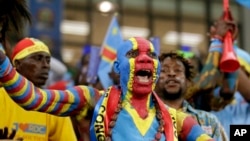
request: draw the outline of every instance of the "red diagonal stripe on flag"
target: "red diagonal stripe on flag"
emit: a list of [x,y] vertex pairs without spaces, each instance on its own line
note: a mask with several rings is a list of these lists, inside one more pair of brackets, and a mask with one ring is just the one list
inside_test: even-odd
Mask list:
[[116,54],[115,50],[107,46],[106,45],[103,49],[102,54],[102,58],[107,61],[110,62],[114,61],[116,58]]

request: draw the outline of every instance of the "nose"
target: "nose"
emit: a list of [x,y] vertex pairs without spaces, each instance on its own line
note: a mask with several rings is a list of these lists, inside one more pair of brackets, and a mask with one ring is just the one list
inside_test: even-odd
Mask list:
[[138,56],[138,60],[136,60],[140,63],[152,63],[153,62],[152,58],[147,55],[146,53],[143,53]]
[[43,67],[48,68],[50,67],[50,63],[51,62],[47,61],[48,60],[44,58],[43,60],[42,58],[42,63]]
[[176,75],[175,71],[172,69],[170,69],[167,74],[169,77],[175,77]]

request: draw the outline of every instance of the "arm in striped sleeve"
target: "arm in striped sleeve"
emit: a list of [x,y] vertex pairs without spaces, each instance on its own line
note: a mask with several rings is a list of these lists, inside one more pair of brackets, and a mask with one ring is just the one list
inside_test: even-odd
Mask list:
[[215,140],[205,133],[201,127],[194,118],[189,115],[188,115],[185,113],[178,111],[177,114],[177,123],[178,133],[181,140],[192,141],[215,141]]
[[99,92],[91,87],[83,86],[76,86],[63,91],[58,90],[54,90],[42,89],[36,87],[29,81],[24,77],[19,74],[11,65],[9,59],[6,57],[4,61],[0,65],[0,81],[11,98],[18,104],[27,110],[32,110],[37,111],[44,112],[56,115],[65,116],[79,114],[94,106],[99,97]]

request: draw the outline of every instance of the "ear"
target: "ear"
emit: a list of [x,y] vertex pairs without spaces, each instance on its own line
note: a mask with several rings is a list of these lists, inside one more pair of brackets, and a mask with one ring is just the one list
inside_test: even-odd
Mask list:
[[119,66],[119,62],[116,60],[113,65],[114,71],[118,74],[120,74]]
[[14,67],[18,70],[21,62],[19,60],[15,60],[13,66],[14,64]]

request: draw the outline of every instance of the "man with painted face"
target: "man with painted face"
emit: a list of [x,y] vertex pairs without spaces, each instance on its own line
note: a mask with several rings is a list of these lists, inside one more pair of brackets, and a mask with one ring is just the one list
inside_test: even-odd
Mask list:
[[197,121],[205,132],[212,137],[217,141],[226,141],[228,137],[227,136],[224,130],[216,116],[208,112],[200,110],[195,109],[185,100],[185,96],[188,85],[192,84],[192,80],[195,74],[194,70],[194,66],[191,64],[190,60],[186,59],[180,54],[176,52],[165,53],[161,54],[160,58],[161,66],[161,71],[159,80],[156,86],[156,92],[165,104],[177,110],[185,112],[191,114]]
[[[213,139],[207,135],[192,117],[170,108],[166,108],[164,104],[153,91],[160,71],[160,64],[153,46],[147,39],[138,38],[130,38],[121,44],[117,52],[117,59],[114,63],[114,71],[120,75],[120,86],[112,86],[104,93],[100,93],[99,90],[86,86],[75,86],[64,91],[43,89],[37,88],[30,82],[15,71],[12,67],[7,57],[0,51],[0,81],[14,101],[27,110],[35,110],[61,116],[71,115],[75,115],[79,122],[86,115],[86,111],[91,108],[94,108],[94,113],[92,119],[90,130],[91,141],[108,140],[122,140],[131,141],[144,140],[177,141],[179,137],[181,140],[204,141],[212,141]],[[23,81],[23,85],[19,84]]]

